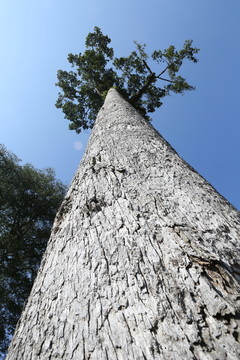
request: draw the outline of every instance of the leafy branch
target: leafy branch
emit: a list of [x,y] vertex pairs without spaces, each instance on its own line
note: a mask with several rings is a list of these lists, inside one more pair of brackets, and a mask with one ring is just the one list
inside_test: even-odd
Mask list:
[[93,127],[98,112],[103,103],[104,98],[111,87],[115,86],[119,91],[146,119],[150,119],[148,113],[153,112],[162,105],[162,98],[171,93],[181,93],[194,89],[183,77],[178,74],[182,65],[186,59],[195,63],[199,60],[194,56],[199,52],[199,49],[192,47],[192,40],[185,41],[182,49],[178,51],[172,45],[163,51],[159,50],[155,50],[151,55],[151,59],[159,65],[165,64],[164,69],[157,73],[151,69],[148,62],[149,56],[145,51],[146,45],[135,42],[136,50],[130,53],[129,57],[114,57],[114,50],[109,45],[111,40],[108,36],[103,35],[100,28],[95,27],[93,33],[89,33],[85,41],[86,48],[85,53],[74,54],[68,54],[68,60],[75,71],[65,71],[59,70],[57,75],[58,81],[56,85],[60,87],[61,91],[56,102],[56,106],[62,109],[67,119],[71,122],[69,128],[74,130],[79,133],[82,130]]

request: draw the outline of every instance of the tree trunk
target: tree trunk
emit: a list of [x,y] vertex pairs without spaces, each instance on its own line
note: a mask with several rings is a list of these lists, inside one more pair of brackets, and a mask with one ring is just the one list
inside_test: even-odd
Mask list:
[[111,89],[99,114],[83,159],[65,199],[57,215],[48,246],[26,307],[19,322],[9,350],[8,360],[51,360],[55,359],[74,360],[180,360],[239,359],[240,296],[239,287],[240,274],[239,249],[240,220],[238,211],[180,157],[152,126],[113,89]]

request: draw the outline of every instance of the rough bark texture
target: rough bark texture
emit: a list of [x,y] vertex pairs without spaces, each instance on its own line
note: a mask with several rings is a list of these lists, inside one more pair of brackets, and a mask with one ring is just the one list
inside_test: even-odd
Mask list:
[[51,360],[55,359],[76,360],[152,360],[225,359],[234,360],[240,357],[239,335],[240,319],[239,311],[240,303],[239,281],[240,277],[239,246],[240,223],[239,214],[224,198],[193,169],[177,155],[171,147],[113,88],[109,93],[96,121],[85,155],[55,221],[51,237],[30,297],[17,328],[9,351],[8,360]]

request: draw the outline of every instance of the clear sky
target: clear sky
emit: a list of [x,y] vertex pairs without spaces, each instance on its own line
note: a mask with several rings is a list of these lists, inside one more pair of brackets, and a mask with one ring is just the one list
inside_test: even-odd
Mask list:
[[191,84],[196,86],[196,91],[183,95],[174,95],[165,99],[163,107],[155,112],[153,124],[183,158],[189,163],[235,206],[240,208],[240,165],[239,161],[240,147],[239,135],[240,131],[239,112],[240,97],[239,91],[240,69],[239,63],[240,53],[239,35],[240,31],[240,0],[150,0],[146,1],[136,0],[86,0],[0,0],[0,138],[0,142],[22,159],[23,163],[29,162],[38,168],[54,167],[58,178],[68,185],[71,180],[82,156],[90,131],[78,135],[68,129],[68,122],[54,105],[57,97],[58,90],[55,86],[57,69],[69,69],[66,54],[83,52],[85,36],[98,25],[104,33],[111,37],[116,56],[128,55],[133,48],[133,40],[146,43],[149,50],[163,49],[172,44],[179,48],[186,39],[193,39],[195,46],[200,48],[199,63],[186,65],[183,70],[183,74]]

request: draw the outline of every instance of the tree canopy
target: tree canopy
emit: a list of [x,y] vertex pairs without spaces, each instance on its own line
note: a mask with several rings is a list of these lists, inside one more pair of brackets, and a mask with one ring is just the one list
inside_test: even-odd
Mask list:
[[9,152],[2,146],[0,146],[0,358],[6,349],[25,302],[29,294],[39,266],[42,255],[46,247],[47,242],[56,212],[63,199],[65,192],[65,186],[60,182],[55,179],[53,170],[49,169],[43,171],[37,170],[30,165],[20,165],[17,157]]
[[[86,49],[84,53],[75,54],[68,54],[68,60],[74,69],[70,71],[59,70],[57,74],[58,82],[55,84],[60,87],[61,91],[58,96],[56,107],[62,109],[66,118],[71,122],[69,128],[76,131],[78,133],[85,129],[92,128],[99,110],[109,89],[114,86],[145,118],[150,119],[148,114],[153,112],[162,105],[162,98],[172,93],[182,93],[195,89],[179,73],[184,61],[189,60],[195,63],[199,60],[194,56],[199,52],[198,48],[192,47],[192,40],[186,40],[181,50],[177,51],[173,45],[162,51],[157,49],[149,56],[146,51],[146,45],[135,42],[136,49],[127,57],[114,57],[114,52],[113,48],[109,46],[111,39],[106,35],[104,35],[99,27],[95,27],[93,32],[88,34],[85,41]],[[157,65],[158,71],[152,71],[152,65],[155,61]]]

